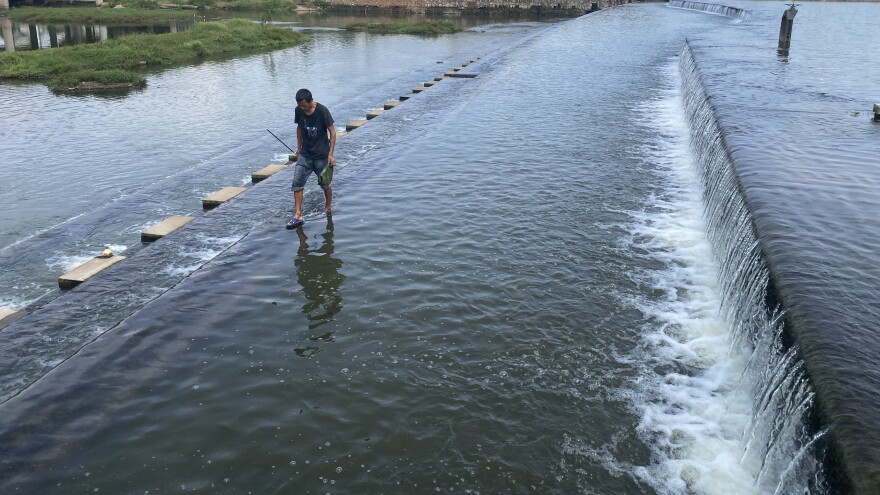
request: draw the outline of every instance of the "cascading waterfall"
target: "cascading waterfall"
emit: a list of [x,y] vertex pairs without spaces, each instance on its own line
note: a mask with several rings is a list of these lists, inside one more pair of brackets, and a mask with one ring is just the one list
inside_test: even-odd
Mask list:
[[721,128],[704,87],[690,46],[686,41],[679,59],[684,102],[691,131],[691,144],[699,171],[707,217],[708,233],[720,266],[720,291],[722,295],[722,313],[732,329],[734,346],[748,349],[751,353],[746,370],[755,386],[752,392],[754,403],[749,424],[742,436],[742,457],[760,466],[755,488],[762,493],[829,493],[824,437],[826,432],[816,427],[813,389],[804,370],[797,345],[787,343],[784,326],[783,311],[775,297],[769,270],[753,225],[749,209]]
[[692,10],[696,10],[725,16],[737,19],[745,19],[749,16],[749,11],[742,9],[716,4],[707,3],[682,0],[672,0],[667,3],[671,7]]

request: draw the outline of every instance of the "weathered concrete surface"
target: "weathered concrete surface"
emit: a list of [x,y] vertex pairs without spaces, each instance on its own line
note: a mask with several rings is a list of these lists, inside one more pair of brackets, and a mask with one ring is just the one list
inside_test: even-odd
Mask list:
[[434,79],[434,81],[440,81],[444,79],[446,77],[441,75],[442,76],[436,76]]
[[366,116],[367,120],[371,120],[383,114],[386,111],[383,109],[374,109],[367,113]]
[[399,97],[399,101],[401,101],[401,102],[409,99],[410,97],[411,99],[411,95],[402,95]]
[[413,88],[412,92],[415,93],[420,93],[426,90],[427,88],[423,86],[419,86],[415,88]]
[[398,106],[401,102],[397,100],[391,100],[393,101],[386,102],[383,107],[385,110],[389,110]]
[[271,164],[253,173],[252,174],[252,182],[257,183],[268,178],[286,168],[288,166],[285,164]]
[[173,215],[163,221],[148,228],[141,233],[141,240],[145,242],[149,242],[157,240],[171,233],[195,219],[193,216]]
[[423,82],[423,86],[427,88],[433,86],[436,82],[432,80],[424,83]]
[[127,257],[116,255],[106,258],[94,258],[58,278],[59,288],[66,289],[73,288],[116,263],[125,259]]
[[8,308],[0,308],[0,329],[4,328],[16,320],[20,318],[26,314],[22,311],[19,311]]
[[231,186],[229,187],[225,187],[218,191],[210,195],[202,200],[203,207],[208,208],[212,208],[220,205],[230,200],[248,189],[244,187],[235,187]]
[[444,73],[445,78],[446,77],[449,77],[455,74],[456,72],[451,70]]
[[4,11],[9,9],[9,0],[0,0],[0,11]]
[[367,119],[357,119],[348,123],[346,126],[346,131],[351,131],[356,129],[364,125],[367,121]]
[[10,20],[6,16],[0,17],[0,34],[4,40],[5,44],[5,52],[14,52],[15,50],[12,26]]

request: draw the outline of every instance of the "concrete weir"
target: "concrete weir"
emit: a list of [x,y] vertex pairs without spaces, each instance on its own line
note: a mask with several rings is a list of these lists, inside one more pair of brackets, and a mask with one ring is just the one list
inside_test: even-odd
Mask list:
[[195,217],[191,216],[173,215],[165,220],[148,228],[141,233],[141,240],[144,242],[151,242],[159,239],[171,233],[195,219]]
[[371,120],[383,114],[386,111],[383,109],[374,109],[367,113],[366,116],[367,120]]
[[399,97],[399,101],[405,101],[411,98],[412,95],[408,94],[406,95],[402,95]]
[[451,75],[450,76],[450,77],[457,78],[473,78],[477,77],[478,74],[472,73],[465,73],[459,72]]
[[420,86],[413,88],[412,92],[415,93],[420,93],[426,90],[427,88],[423,86]]
[[64,274],[58,279],[59,287],[63,289],[70,289],[89,279],[114,264],[125,259],[127,257],[116,255],[112,255],[105,258],[96,257],[90,260],[76,268]]
[[432,86],[437,83],[436,82],[432,80],[433,81],[430,81],[423,83],[423,86],[427,88]]
[[266,179],[286,168],[288,166],[285,164],[271,164],[251,174],[252,183],[257,183]]
[[357,119],[348,123],[346,126],[346,131],[351,131],[357,129],[362,126],[367,122],[367,119]]
[[232,199],[248,189],[244,187],[240,187],[228,186],[230,187],[225,187],[218,191],[204,198],[202,202],[204,208],[208,209],[216,207]]
[[384,110],[389,110],[394,108],[398,106],[401,102],[396,100],[392,100],[392,101],[387,102],[383,105]]

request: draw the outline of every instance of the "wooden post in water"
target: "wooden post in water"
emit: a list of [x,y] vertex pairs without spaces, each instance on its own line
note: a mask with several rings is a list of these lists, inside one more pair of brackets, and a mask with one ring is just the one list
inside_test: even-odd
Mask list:
[[6,16],[0,18],[0,32],[4,41],[5,45],[5,52],[14,52],[15,50],[13,34],[11,22]]
[[793,24],[793,20],[798,12],[796,8],[795,8],[798,4],[791,3],[789,9],[784,12],[782,17],[778,45],[778,53],[781,55],[787,55],[789,51]]

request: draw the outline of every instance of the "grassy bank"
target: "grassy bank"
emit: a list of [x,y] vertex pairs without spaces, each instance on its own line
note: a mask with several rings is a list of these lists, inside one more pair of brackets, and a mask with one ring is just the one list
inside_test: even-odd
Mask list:
[[128,8],[119,9],[89,7],[17,7],[9,11],[9,19],[20,22],[47,24],[88,23],[103,24],[145,24],[182,19],[188,19],[193,17],[193,12],[174,10],[148,9]]
[[372,22],[351,24],[345,27],[346,30],[352,31],[367,32],[385,34],[403,34],[426,35],[457,33],[463,30],[459,27],[449,22],[435,21],[433,22],[403,23],[378,23]]
[[259,52],[296,45],[308,40],[307,36],[290,30],[261,26],[241,19],[220,23],[200,23],[186,32],[155,35],[135,35],[95,44],[64,47],[52,49],[0,54],[0,78],[6,78],[44,81],[54,91],[96,90],[123,87],[136,87],[145,85],[145,79],[138,69],[153,68],[167,68],[194,62],[209,57]]

